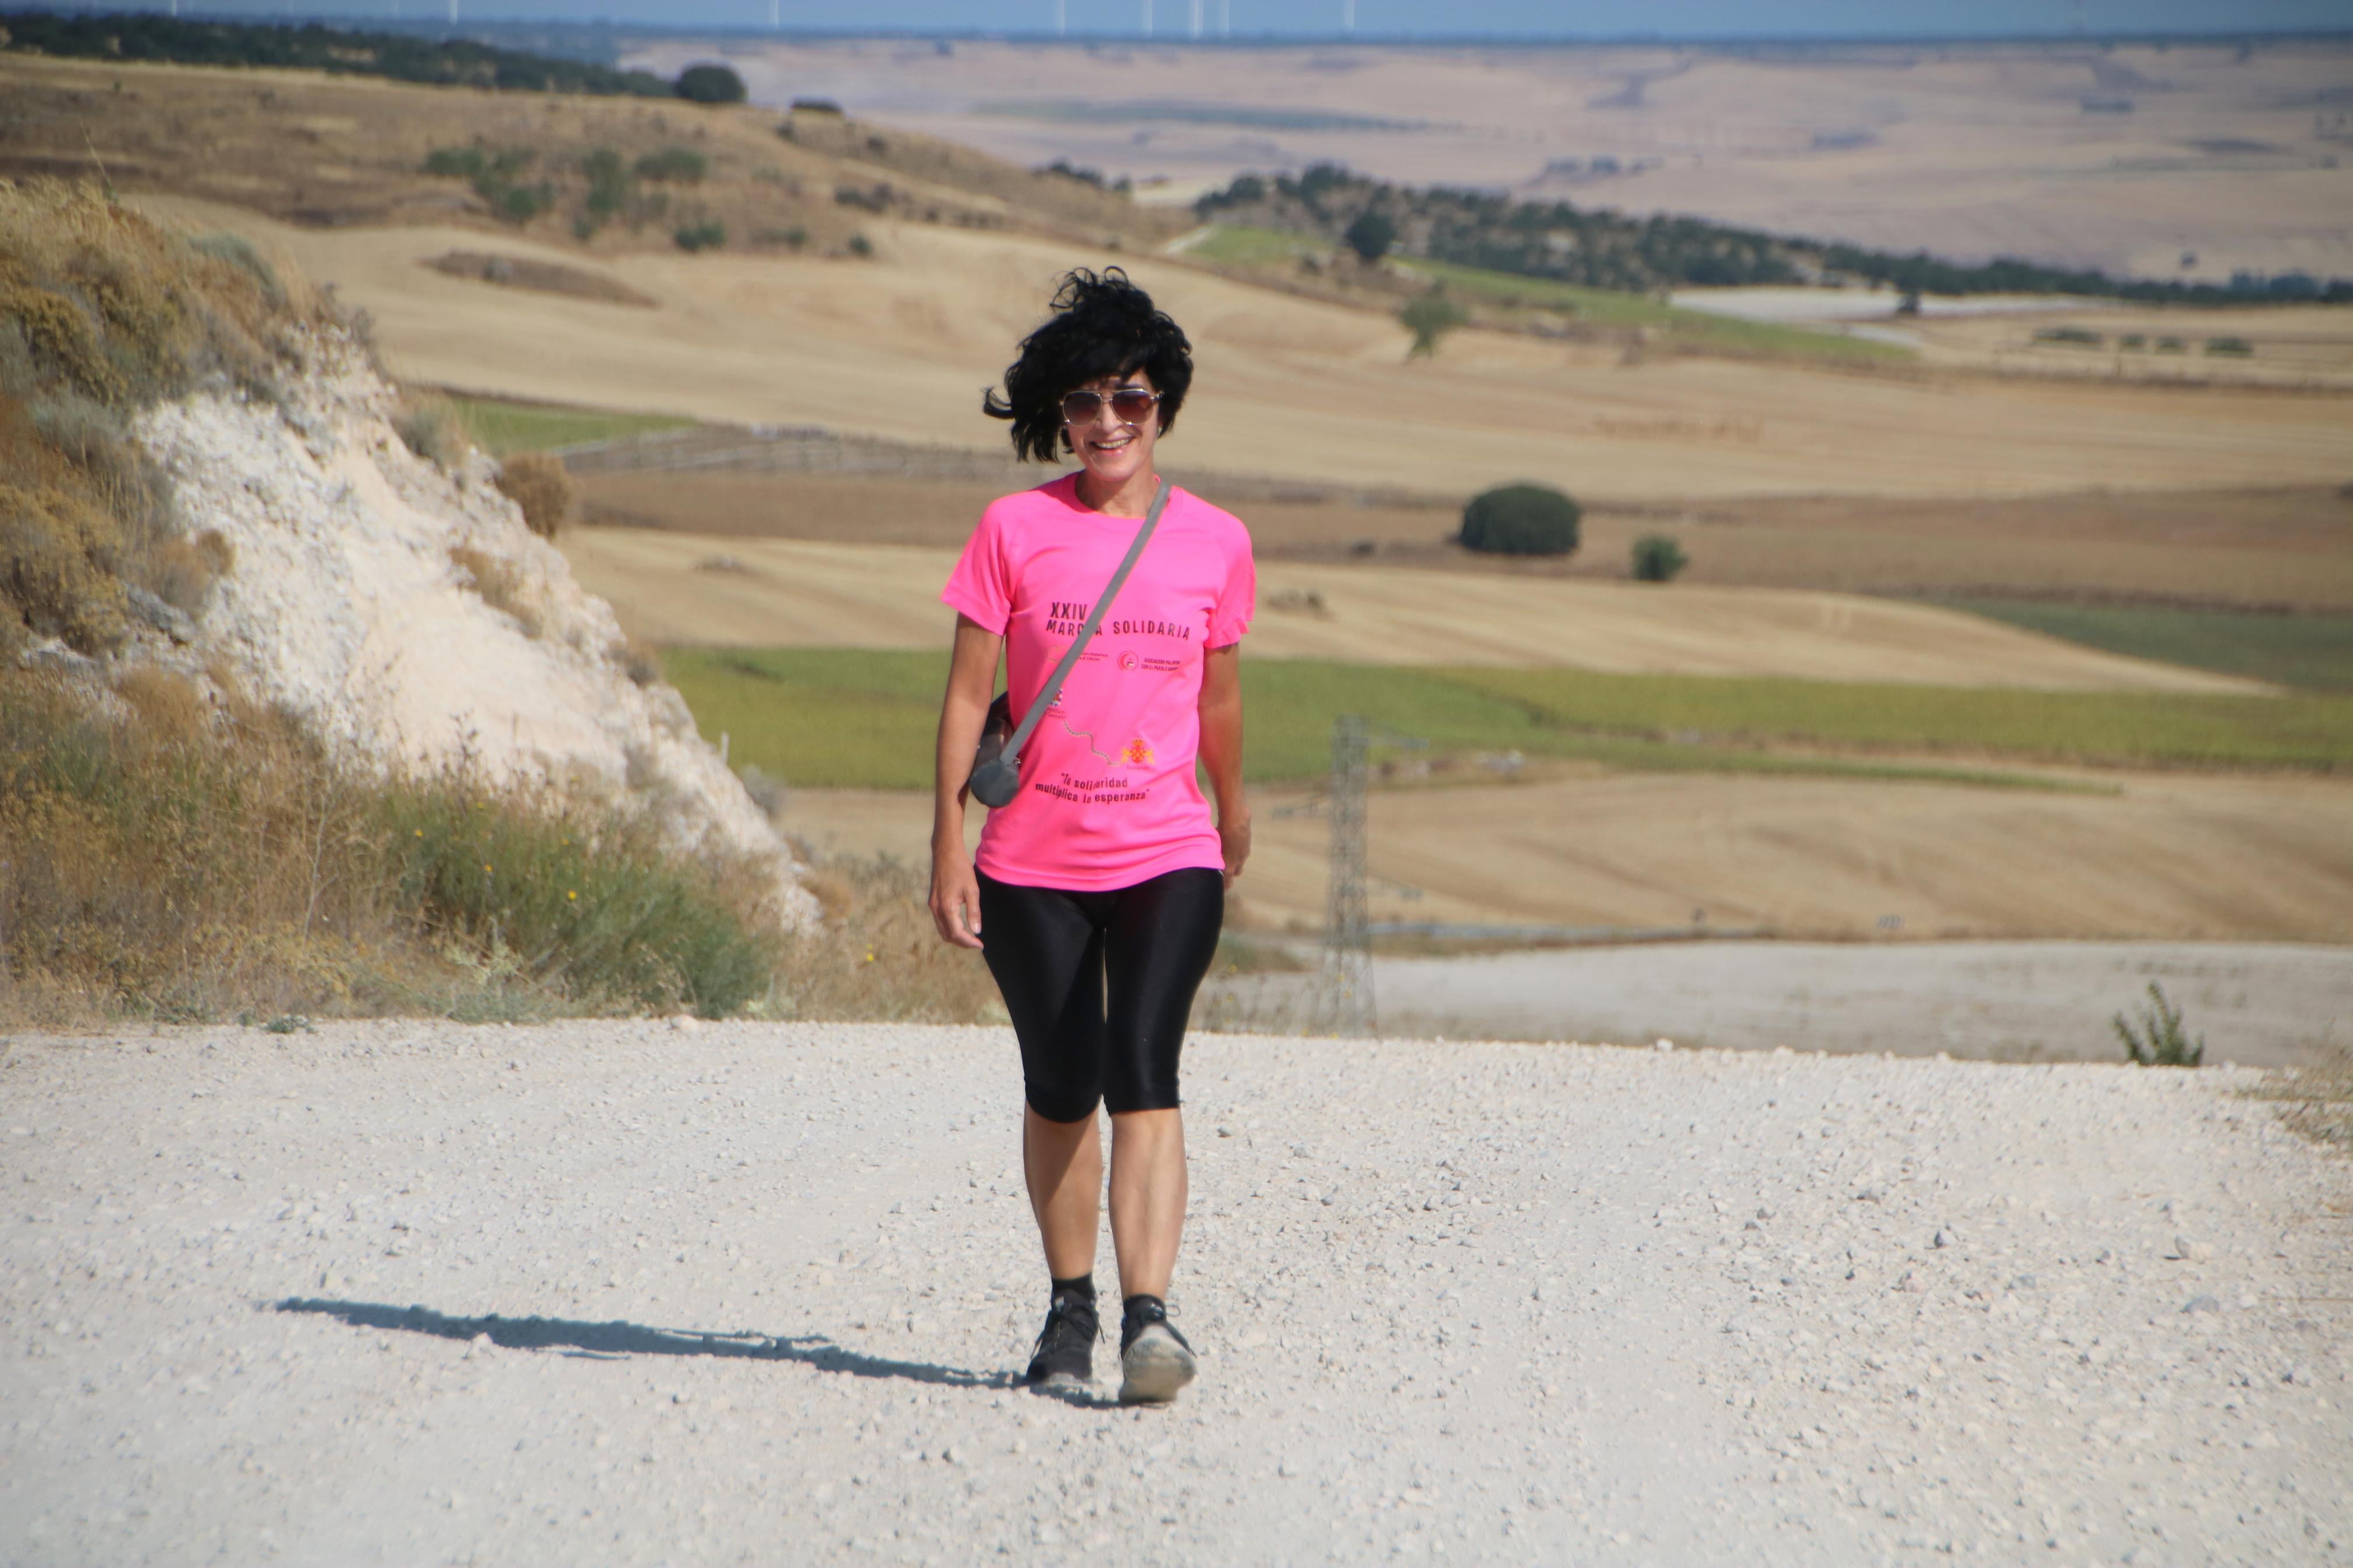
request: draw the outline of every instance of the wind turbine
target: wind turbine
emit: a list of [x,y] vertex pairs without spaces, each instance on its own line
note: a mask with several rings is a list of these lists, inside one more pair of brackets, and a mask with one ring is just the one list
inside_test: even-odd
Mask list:
[[1144,36],[1148,38],[1154,35],[1154,0],[1142,0],[1142,28]]
[[1203,36],[1204,0],[1192,0],[1191,8],[1191,37],[1198,40]]
[[1353,37],[1356,25],[1356,0],[1343,0],[1343,33]]

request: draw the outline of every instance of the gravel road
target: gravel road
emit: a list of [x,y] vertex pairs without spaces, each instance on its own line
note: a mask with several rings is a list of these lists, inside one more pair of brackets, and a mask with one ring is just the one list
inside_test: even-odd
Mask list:
[[0,1558],[22,1563],[1419,1561],[1635,1563],[2329,1563],[2353,1558],[2353,1169],[2282,1130],[2243,1072],[1577,1047],[1203,1037],[1187,1052],[1194,1205],[1173,1307],[1204,1355],[1201,1382],[1172,1410],[1036,1396],[1013,1386],[1043,1302],[1013,1144],[1018,1082],[1001,1029],[587,1022],[511,1029],[412,1022],[332,1026],[289,1036],[229,1028],[11,1042],[0,1060]]

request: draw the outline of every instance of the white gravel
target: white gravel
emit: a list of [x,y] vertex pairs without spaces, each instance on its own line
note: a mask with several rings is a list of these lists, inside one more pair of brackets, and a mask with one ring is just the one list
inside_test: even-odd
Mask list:
[[411,1022],[13,1041],[0,1062],[0,1560],[31,1563],[460,1563],[1466,1561],[1551,1563],[2336,1562],[2353,1554],[2353,1389],[2348,1389],[2353,1170],[2282,1129],[2244,1073],[1575,1047],[1204,1037],[1187,1051],[1195,1198],[1173,1305],[1203,1355],[1202,1379],[1175,1409],[1139,1413],[1011,1389],[1042,1306],[1042,1276],[1017,1172],[1014,1051],[1002,1029],[628,1023],[483,1029]]

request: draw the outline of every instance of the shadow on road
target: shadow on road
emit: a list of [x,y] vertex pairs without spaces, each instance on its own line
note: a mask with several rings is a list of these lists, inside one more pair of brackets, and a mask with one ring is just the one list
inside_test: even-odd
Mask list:
[[556,1349],[567,1354],[609,1359],[635,1355],[708,1356],[790,1362],[858,1377],[902,1379],[932,1384],[989,1389],[1016,1388],[1020,1381],[1009,1373],[985,1373],[930,1363],[878,1357],[845,1349],[821,1334],[776,1338],[747,1332],[720,1333],[655,1327],[618,1321],[598,1323],[539,1317],[454,1317],[424,1308],[322,1299],[289,1298],[272,1304],[277,1311],[328,1315],[354,1327],[412,1332],[465,1342],[486,1334],[493,1344],[511,1349]]

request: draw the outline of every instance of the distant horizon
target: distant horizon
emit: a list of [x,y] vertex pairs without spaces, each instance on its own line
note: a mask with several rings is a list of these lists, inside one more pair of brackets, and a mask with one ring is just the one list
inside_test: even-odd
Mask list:
[[[895,41],[1047,43],[1076,46],[1293,47],[1495,47],[1734,48],[2076,44],[2095,45],[2353,41],[2353,26],[2337,7],[2276,5],[2245,7],[2258,12],[2334,12],[2327,16],[2274,16],[2264,20],[2121,26],[1981,27],[1968,30],[1821,30],[1800,25],[1765,30],[1514,31],[1504,26],[1421,31],[1360,26],[1353,31],[1274,26],[1192,32],[1195,0],[1158,0],[1173,25],[1059,32],[1050,25],[919,19],[839,26],[780,14],[807,8],[806,0],[775,0],[776,22],[740,16],[741,11],[768,9],[772,0],[707,0],[705,9],[740,16],[577,16],[557,11],[564,0],[419,1],[388,9],[254,8],[250,4],[214,5],[193,0],[150,0],[145,4],[0,4],[0,18],[16,14],[175,16],[179,20],[459,34],[480,28],[508,27],[665,37],[821,42]],[[989,11],[1046,11],[1051,1],[1020,0],[1018,4],[986,5]],[[1213,18],[1236,0],[1206,0],[1198,9]],[[940,0],[901,0],[909,10],[934,9]],[[1338,9],[1335,4],[1285,5],[1288,11]],[[2219,9],[2188,0],[2175,10]],[[1129,0],[1147,10],[1151,0]]]

